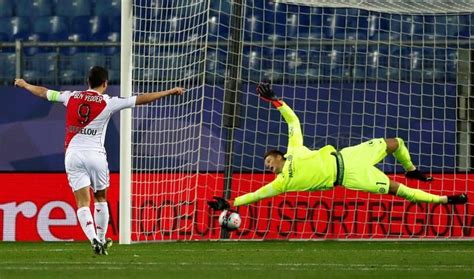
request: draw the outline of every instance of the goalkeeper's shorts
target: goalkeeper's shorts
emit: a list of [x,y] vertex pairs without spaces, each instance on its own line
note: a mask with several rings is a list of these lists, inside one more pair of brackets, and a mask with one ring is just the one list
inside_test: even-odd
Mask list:
[[360,190],[368,192],[384,194],[388,193],[390,179],[380,170],[374,166],[387,156],[386,152],[387,146],[385,140],[382,138],[377,138],[360,144],[355,146],[345,148],[340,151],[344,161],[344,176],[342,185],[346,188],[356,190]]

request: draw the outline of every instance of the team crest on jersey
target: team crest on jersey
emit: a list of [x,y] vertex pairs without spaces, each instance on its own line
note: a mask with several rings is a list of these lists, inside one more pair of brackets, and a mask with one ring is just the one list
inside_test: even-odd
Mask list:
[[289,166],[288,173],[290,178],[292,178],[294,174],[293,163],[293,157],[294,156],[290,155],[287,157],[288,163],[289,161]]

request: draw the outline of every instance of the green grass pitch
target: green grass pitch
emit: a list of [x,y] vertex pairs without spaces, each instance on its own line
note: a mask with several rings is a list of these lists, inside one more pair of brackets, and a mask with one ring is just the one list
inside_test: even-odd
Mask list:
[[409,241],[393,242],[371,241],[326,241],[304,242],[275,241],[253,242],[225,242],[174,242],[147,244],[115,245],[111,247],[109,256],[95,256],[87,243],[0,243],[0,279],[19,278],[141,278],[287,278],[469,278],[474,278],[474,242],[466,241]]

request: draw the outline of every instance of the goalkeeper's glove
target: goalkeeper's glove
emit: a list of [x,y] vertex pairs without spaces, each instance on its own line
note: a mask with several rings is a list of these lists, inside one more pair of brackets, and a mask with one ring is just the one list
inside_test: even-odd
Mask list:
[[214,195],[213,200],[211,200],[207,201],[207,202],[209,206],[210,207],[215,210],[225,210],[230,208],[230,204],[223,198],[215,196]]
[[259,97],[265,101],[272,103],[275,107],[280,107],[282,104],[281,100],[276,97],[273,90],[272,89],[270,83],[266,82],[261,82],[257,85],[256,92],[258,93]]

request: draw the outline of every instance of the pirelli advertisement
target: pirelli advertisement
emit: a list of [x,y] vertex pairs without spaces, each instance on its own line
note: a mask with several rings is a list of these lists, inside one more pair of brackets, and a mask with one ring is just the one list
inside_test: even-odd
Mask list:
[[[313,239],[397,239],[470,238],[474,237],[474,221],[472,203],[460,205],[420,204],[408,202],[400,198],[387,195],[369,194],[337,187],[333,190],[309,193],[288,194],[263,200],[253,205],[237,208],[242,218],[242,224],[239,229],[228,234],[231,239]],[[77,220],[75,203],[65,174],[4,173],[0,175],[0,241],[67,241],[86,240]],[[169,191],[174,183],[163,183],[161,189],[149,190],[147,195],[135,193],[133,197],[132,222],[132,240],[196,240],[219,239],[221,235],[221,229],[218,224],[218,213],[208,208],[206,201],[214,195],[222,195],[208,185],[223,185],[223,174],[216,174],[200,174],[189,179],[177,174],[156,174],[156,179],[164,181],[185,181],[187,192],[175,193]],[[473,179],[461,174],[436,174],[431,184],[415,183],[422,189],[441,194],[448,194],[465,191]],[[109,205],[111,216],[107,235],[117,241],[119,230],[119,179],[118,174],[112,174],[109,195]],[[233,181],[238,190],[232,192],[232,197],[258,189],[263,181],[271,181],[271,175],[256,174],[235,175]],[[394,178],[400,181],[404,179],[400,176]],[[136,184],[134,192],[139,191]]]

